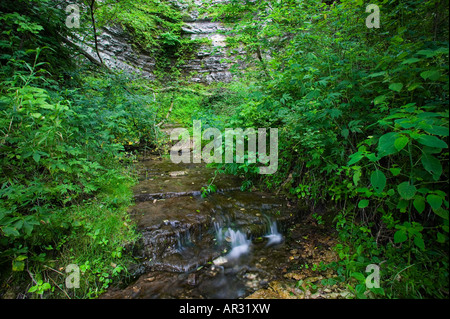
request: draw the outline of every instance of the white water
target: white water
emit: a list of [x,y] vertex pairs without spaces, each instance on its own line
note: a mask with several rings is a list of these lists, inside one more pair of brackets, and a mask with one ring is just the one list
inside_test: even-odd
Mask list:
[[220,243],[222,243],[224,238],[223,237],[223,231],[222,227],[219,222],[214,222],[214,226],[216,234],[217,241]]
[[[231,251],[226,255],[226,259],[237,259],[243,255],[249,253],[250,249],[251,241],[246,234],[240,231],[229,228],[224,229],[219,223],[214,223],[215,232],[217,241],[221,243],[225,240],[231,243]],[[271,222],[269,219],[269,229],[268,233],[264,237],[268,239],[266,247],[279,244],[283,241],[283,236],[278,230],[276,221]]]
[[219,243],[222,243],[224,239],[231,244],[231,250],[226,256],[227,259],[237,259],[242,255],[248,253],[250,248],[251,240],[247,238],[247,235],[238,230],[235,230],[227,227],[225,233],[222,226],[218,223],[214,223],[214,226],[216,234],[216,238]]
[[189,229],[185,229],[187,230],[183,233],[179,232],[176,233],[177,241],[177,250],[181,252],[185,250],[186,246],[190,244],[192,242],[190,233]]
[[227,258],[232,259],[236,259],[240,257],[240,256],[249,252],[249,251],[251,240],[248,239],[246,235],[238,230],[239,231],[236,231],[232,229],[228,229],[225,234],[226,238],[229,239],[229,240],[231,244],[232,250],[228,253]]
[[263,237],[268,238],[268,241],[265,247],[278,244],[282,242],[283,240],[283,236],[278,232],[277,225],[276,221],[273,221],[270,225],[269,233]]

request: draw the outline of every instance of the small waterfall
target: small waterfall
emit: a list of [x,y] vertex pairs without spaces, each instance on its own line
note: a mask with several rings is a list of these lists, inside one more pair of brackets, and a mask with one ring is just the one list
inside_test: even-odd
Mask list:
[[183,232],[176,232],[177,244],[176,249],[180,252],[184,251],[186,247],[192,243],[191,235],[189,229],[187,229]]
[[227,257],[230,259],[236,259],[240,257],[240,256],[249,252],[249,248],[250,246],[251,240],[247,238],[246,234],[245,234],[240,231],[236,231],[232,229],[228,229],[225,234],[227,241],[229,240],[230,241],[232,250],[228,253]]
[[222,243],[224,238],[223,233],[223,228],[219,222],[214,222],[214,227],[217,241],[220,245]]
[[278,244],[282,242],[283,240],[283,236],[278,231],[277,225],[276,221],[270,222],[270,219],[269,222],[270,225],[269,228],[269,233],[263,237],[268,238],[268,241],[265,247]]
[[231,251],[227,254],[226,259],[236,259],[240,257],[240,256],[249,252],[249,248],[250,246],[251,240],[247,238],[247,235],[239,230],[235,230],[231,228],[227,227],[225,231],[221,224],[215,221],[214,226],[216,237],[217,243],[222,244],[224,240],[230,243],[231,247]]

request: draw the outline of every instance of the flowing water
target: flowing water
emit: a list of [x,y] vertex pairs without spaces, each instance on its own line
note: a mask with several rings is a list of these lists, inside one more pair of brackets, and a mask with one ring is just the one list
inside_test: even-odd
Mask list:
[[203,198],[200,191],[214,175],[214,169],[207,167],[203,164],[173,164],[168,157],[154,155],[142,155],[138,162],[140,182],[134,189],[136,204],[130,210],[130,214],[142,236],[140,246],[136,253],[140,261],[136,273],[141,276],[126,288],[112,290],[106,293],[102,298],[236,298],[245,297],[256,290],[265,286],[280,274],[281,260],[285,260],[290,247],[285,244],[285,234],[298,215],[288,201],[269,193],[241,191],[240,187],[242,182],[238,177],[220,174],[215,178],[214,183],[217,187],[217,192]]

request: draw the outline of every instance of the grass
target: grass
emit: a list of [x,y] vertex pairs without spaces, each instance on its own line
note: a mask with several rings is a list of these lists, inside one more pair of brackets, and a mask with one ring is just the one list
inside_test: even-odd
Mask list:
[[[72,206],[57,212],[54,223],[41,233],[39,239],[47,244],[42,245],[41,251],[34,251],[27,259],[24,271],[18,272],[12,272],[2,285],[4,290],[4,298],[66,298],[77,299],[96,298],[113,284],[127,281],[130,276],[128,268],[134,261],[132,254],[133,247],[139,237],[127,211],[128,207],[133,204],[131,187],[135,184],[135,180],[130,174],[118,175],[115,182],[109,184],[98,196],[79,205]],[[79,271],[79,288],[67,288],[66,279],[75,272],[66,272],[67,265],[75,265]]]

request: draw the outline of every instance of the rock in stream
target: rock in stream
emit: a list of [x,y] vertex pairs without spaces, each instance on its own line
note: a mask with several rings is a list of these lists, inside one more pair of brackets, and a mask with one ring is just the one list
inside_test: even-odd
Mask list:
[[297,216],[286,200],[268,193],[256,192],[244,192],[240,190],[241,181],[238,177],[219,174],[214,181],[218,191],[204,198],[201,195],[201,188],[207,185],[210,178],[214,176],[214,170],[202,164],[173,164],[168,157],[148,156],[139,160],[137,164],[141,182],[134,188],[136,204],[130,208],[130,214],[142,236],[138,255],[142,261],[140,269],[144,272],[135,282],[125,289],[108,291],[102,298],[235,298],[242,297],[266,285],[277,270],[278,255],[288,253],[288,248],[283,246],[283,233]]

